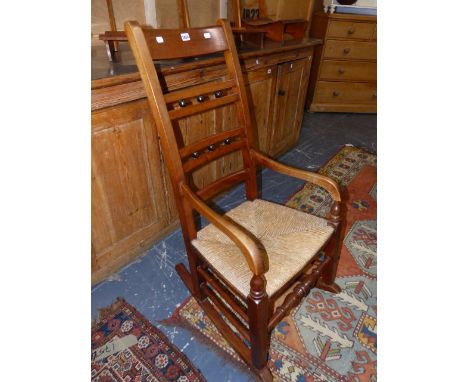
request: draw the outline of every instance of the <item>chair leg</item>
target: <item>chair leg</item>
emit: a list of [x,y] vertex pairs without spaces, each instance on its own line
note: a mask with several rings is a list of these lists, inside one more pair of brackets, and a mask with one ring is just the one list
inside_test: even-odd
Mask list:
[[205,297],[201,290],[200,286],[201,282],[197,270],[197,268],[200,263],[196,254],[192,252],[191,246],[186,246],[187,250],[188,257],[189,263],[190,273],[192,284],[193,289],[192,294],[198,302],[199,301],[204,300]]
[[257,372],[262,382],[273,382],[273,376],[270,370],[266,367],[264,369],[260,370]]
[[251,362],[257,373],[263,381],[271,381],[271,374],[267,367],[268,356],[268,352],[270,341],[270,334],[268,330],[269,310],[269,300],[265,290],[266,282],[263,276],[253,276],[250,284],[251,288],[247,301],[248,305],[249,325],[251,352]]
[[326,251],[326,255],[330,257],[331,261],[329,263],[325,268],[321,276],[316,285],[317,288],[333,293],[337,293],[341,292],[341,288],[335,283],[336,274],[340,256],[340,231],[338,228],[334,234],[332,239],[328,245]]

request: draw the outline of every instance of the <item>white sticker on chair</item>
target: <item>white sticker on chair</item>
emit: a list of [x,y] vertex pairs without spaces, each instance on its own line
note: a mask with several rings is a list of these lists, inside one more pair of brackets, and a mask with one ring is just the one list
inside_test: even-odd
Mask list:
[[157,43],[164,43],[164,40],[162,36],[156,36],[156,39]]
[[204,32],[204,38],[206,39],[210,39],[211,37],[211,33],[209,32]]
[[190,41],[190,37],[189,33],[182,33],[180,34],[182,41]]

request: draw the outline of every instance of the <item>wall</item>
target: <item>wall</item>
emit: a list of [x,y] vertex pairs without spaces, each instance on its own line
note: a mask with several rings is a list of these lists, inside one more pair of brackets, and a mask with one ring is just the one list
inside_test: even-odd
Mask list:
[[[145,7],[144,0],[113,0],[113,4],[114,14],[118,30],[123,30],[123,23],[127,20],[136,20],[142,23],[146,23]],[[96,35],[110,29],[106,0],[91,0],[91,22],[92,34]]]
[[[138,21],[142,24],[147,24],[154,27],[169,28],[178,28],[177,0],[113,0],[113,5],[114,13],[118,30],[123,30],[123,25],[124,21],[132,19]],[[187,0],[188,9],[191,25],[195,27],[199,26],[214,25],[219,17],[219,0]],[[98,34],[110,29],[106,0],[91,0],[91,24],[93,37],[97,38]],[[156,22],[150,22],[155,19]]]
[[[215,25],[216,21],[219,17],[219,0],[186,0],[187,4],[189,17],[191,26],[194,27],[211,25]],[[179,26],[177,6],[177,0],[156,0],[156,10],[157,26],[163,28],[178,28]]]

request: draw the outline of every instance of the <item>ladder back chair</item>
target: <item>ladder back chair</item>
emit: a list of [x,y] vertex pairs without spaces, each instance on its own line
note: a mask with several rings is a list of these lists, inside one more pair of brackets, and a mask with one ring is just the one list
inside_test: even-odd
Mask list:
[[[270,381],[273,377],[267,367],[271,330],[315,287],[336,293],[341,290],[334,281],[339,258],[340,192],[337,183],[322,175],[283,165],[255,150],[253,142],[253,130],[246,90],[230,25],[226,20],[218,20],[218,26],[178,30],[142,29],[136,21],[125,22],[125,29],[142,78],[165,158],[178,211],[189,263],[189,270],[181,263],[176,265],[177,272],[191,293],[212,321],[240,356],[263,381]],[[334,201],[329,216],[324,219],[258,198],[256,172],[261,166],[320,186],[327,190]],[[163,93],[153,60],[160,60],[209,55],[220,52],[225,58],[227,76],[220,80]],[[178,140],[174,130],[177,120],[228,105],[234,105],[238,124],[234,129],[214,134],[187,145]],[[190,181],[191,173],[214,160],[238,151],[242,152],[243,168],[198,189]],[[222,215],[214,211],[205,201],[240,182],[245,182],[246,202]],[[209,224],[198,231],[195,221],[195,212],[205,217]]]

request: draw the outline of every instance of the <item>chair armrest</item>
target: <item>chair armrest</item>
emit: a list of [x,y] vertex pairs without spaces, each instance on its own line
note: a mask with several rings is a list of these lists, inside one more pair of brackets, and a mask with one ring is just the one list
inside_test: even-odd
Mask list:
[[341,202],[341,196],[338,184],[333,179],[316,173],[295,168],[282,164],[260,153],[255,150],[251,149],[251,154],[255,161],[257,163],[265,167],[280,173],[313,183],[323,188],[328,191],[335,202]]
[[267,272],[269,268],[269,264],[268,257],[264,249],[259,247],[255,241],[244,231],[243,227],[227,219],[213,210],[192,192],[187,185],[181,185],[182,196],[189,202],[191,206],[203,216],[212,224],[225,234],[238,246],[245,258],[248,264],[250,269],[254,275],[261,275]]

